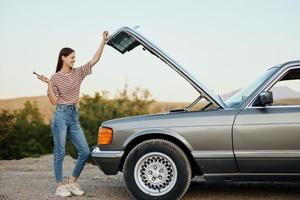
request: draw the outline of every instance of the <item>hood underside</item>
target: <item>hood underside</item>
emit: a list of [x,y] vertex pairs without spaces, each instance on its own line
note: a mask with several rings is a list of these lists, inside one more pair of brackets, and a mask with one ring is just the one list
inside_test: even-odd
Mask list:
[[112,34],[107,42],[107,44],[123,54],[130,51],[140,45],[145,49],[146,49],[151,53],[159,58],[174,70],[185,79],[199,92],[201,97],[205,98],[208,101],[216,105],[221,108],[226,108],[226,105],[220,97],[212,92],[212,91],[205,87],[203,83],[201,83],[191,75],[182,67],[174,60],[165,53],[159,48],[149,41],[143,36],[135,30],[127,27],[123,27],[118,30]]

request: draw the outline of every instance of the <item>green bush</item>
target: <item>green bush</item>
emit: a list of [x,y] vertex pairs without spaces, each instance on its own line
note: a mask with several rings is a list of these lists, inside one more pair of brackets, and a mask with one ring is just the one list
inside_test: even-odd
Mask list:
[[0,113],[0,147],[1,145],[0,154],[0,159],[19,159],[24,157],[33,156],[35,157],[40,155],[47,154],[53,152],[52,135],[51,137],[50,125],[45,124],[36,104],[36,103],[33,104],[28,101],[24,105],[24,109],[11,112],[5,110]]
[[[130,94],[129,92],[126,85],[122,91],[119,91],[113,99],[108,98],[108,92],[95,93],[94,97],[84,95],[81,99],[79,103],[79,119],[83,130],[87,139],[89,146],[91,147],[97,143],[98,130],[102,122],[111,119],[130,116],[145,114],[149,113],[149,105],[154,101],[151,96],[148,90],[143,90],[139,88],[134,89]],[[73,147],[73,152],[70,152],[73,157],[75,152]],[[68,149],[70,149],[70,142],[67,146]]]
[[[24,105],[23,109],[11,112],[4,110],[0,113],[0,159],[18,159],[26,157],[34,157],[54,152],[53,151],[53,142],[50,125],[45,123],[36,103],[30,103],[28,100]],[[143,90],[137,88],[129,94],[126,85],[123,90],[118,92],[116,96],[112,99],[108,98],[108,93],[106,92],[97,93],[92,97],[88,95],[84,95],[79,102],[79,117],[82,127],[87,139],[89,146],[95,145],[97,142],[98,129],[102,122],[110,119],[124,117],[149,113],[149,105],[154,101],[150,98],[150,94],[147,90]],[[68,140],[66,150],[68,154],[75,158],[76,156],[76,151],[73,145]]]

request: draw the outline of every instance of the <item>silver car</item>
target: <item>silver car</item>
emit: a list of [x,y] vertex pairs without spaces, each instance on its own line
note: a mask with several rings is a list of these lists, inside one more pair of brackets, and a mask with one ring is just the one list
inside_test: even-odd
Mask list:
[[[300,61],[288,62],[271,68],[264,73],[255,81],[247,87],[239,91],[225,102],[193,77],[165,53],[135,30],[127,27],[123,27],[111,35],[107,44],[123,54],[141,45],[146,50],[159,58],[190,83],[199,93],[199,97],[187,107],[160,114],[137,116],[111,120],[103,122],[99,129],[98,144],[92,151],[92,157],[103,172],[108,175],[115,175],[120,171],[124,173],[124,179],[129,192],[135,199],[180,199],[188,189],[192,176],[202,176],[207,181],[300,181],[300,108],[298,99],[289,101],[279,99],[275,85],[286,83],[299,84],[300,74]],[[201,101],[201,105],[197,110],[193,109]]]

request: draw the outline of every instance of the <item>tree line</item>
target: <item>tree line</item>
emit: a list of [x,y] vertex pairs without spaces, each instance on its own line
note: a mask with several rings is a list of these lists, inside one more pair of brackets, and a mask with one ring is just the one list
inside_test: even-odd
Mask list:
[[[27,101],[24,105],[23,109],[12,111],[2,110],[0,114],[0,160],[15,159],[20,159],[26,157],[37,157],[41,155],[53,153],[53,141],[51,131],[51,125],[44,122],[42,112],[41,114],[36,103]],[[79,102],[79,119],[89,145],[91,147],[97,143],[97,138],[98,130],[102,122],[111,119],[149,113],[149,105],[154,102],[149,91],[138,88],[129,93],[126,85],[123,90],[118,92],[113,99],[110,99],[107,92],[96,92],[94,96],[84,95]],[[75,147],[67,139],[66,149],[66,153],[73,157],[77,157]]]

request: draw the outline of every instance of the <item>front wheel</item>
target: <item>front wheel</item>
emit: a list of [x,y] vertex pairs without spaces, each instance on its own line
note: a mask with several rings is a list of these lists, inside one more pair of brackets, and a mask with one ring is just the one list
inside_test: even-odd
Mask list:
[[136,199],[155,199],[159,200],[164,199],[180,199],[189,187],[191,176],[191,169],[189,161],[183,151],[176,145],[168,141],[161,139],[151,139],[143,142],[132,149],[126,159],[124,165],[124,175],[125,183],[130,194]]

